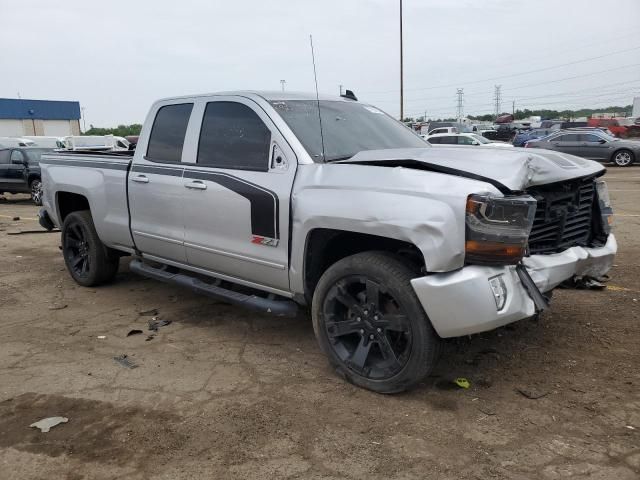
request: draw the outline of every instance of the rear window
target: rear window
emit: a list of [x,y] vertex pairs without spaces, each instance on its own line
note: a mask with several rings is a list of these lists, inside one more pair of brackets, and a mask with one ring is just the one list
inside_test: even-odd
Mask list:
[[188,123],[193,106],[192,103],[184,104],[168,105],[160,108],[157,113],[154,121],[149,141],[147,152],[147,159],[151,161],[160,162],[181,162],[184,141]]

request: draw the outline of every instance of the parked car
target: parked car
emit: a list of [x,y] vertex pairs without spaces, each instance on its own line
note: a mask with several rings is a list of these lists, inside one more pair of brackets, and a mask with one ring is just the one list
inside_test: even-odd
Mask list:
[[0,148],[15,147],[23,147],[36,146],[35,142],[29,139],[20,137],[0,137]]
[[598,127],[605,128],[609,130],[613,136],[621,138],[622,137],[626,137],[628,128],[619,124],[621,123],[616,119],[604,119],[592,118],[588,120],[588,126],[593,127]]
[[4,148],[0,149],[0,194],[5,193],[30,193],[33,201],[36,205],[42,205],[42,185],[39,161],[43,153],[51,152],[53,149],[30,147],[15,147],[13,148]]
[[490,140],[496,140],[501,141],[508,142],[512,141],[516,134],[517,130],[513,125],[509,124],[502,124],[496,126],[496,130],[492,131],[486,131],[481,134]]
[[471,133],[463,133],[459,134],[455,133],[445,133],[443,134],[438,134],[423,136],[426,141],[433,145],[456,145],[501,147],[513,148],[513,145],[508,143],[496,141],[492,141],[480,135]]
[[[429,147],[418,135],[375,107],[344,98],[282,92],[238,92],[165,99],[154,103],[146,119],[135,152],[56,152],[43,156],[44,205],[39,214],[43,228],[61,227],[61,252],[71,277],[81,286],[94,286],[114,279],[121,255],[132,255],[128,270],[263,312],[279,315],[295,315],[299,305],[309,306],[318,343],[339,375],[364,388],[383,393],[399,392],[419,383],[435,367],[441,339],[477,333],[532,316],[549,306],[544,294],[574,275],[600,276],[610,270],[618,245],[609,230],[610,208],[602,164],[552,152],[509,149]],[[333,121],[318,122],[316,114]]]
[[45,148],[64,148],[64,137],[48,136],[25,136],[24,138],[33,142],[34,142],[34,145],[28,145],[31,146],[35,146]]
[[441,134],[454,134],[458,133],[458,128],[456,127],[440,127],[429,131],[430,132],[426,135],[422,135],[423,139],[426,136]]
[[588,131],[572,130],[562,130],[546,137],[528,141],[524,147],[553,150],[603,162],[612,162],[618,166],[625,167],[633,164],[640,154],[640,142],[631,140],[622,140],[612,136],[598,129]]
[[557,131],[558,130],[552,129],[532,129],[534,130],[522,131],[517,133],[513,140],[513,145],[516,147],[523,147],[527,141],[547,136],[548,135]]

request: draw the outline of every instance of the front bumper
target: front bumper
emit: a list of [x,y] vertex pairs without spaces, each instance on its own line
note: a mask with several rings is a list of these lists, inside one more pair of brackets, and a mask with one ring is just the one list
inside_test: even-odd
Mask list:
[[[489,330],[519,320],[533,316],[536,312],[536,305],[522,284],[515,266],[493,267],[470,265],[454,272],[440,273],[414,279],[411,283],[436,332],[443,338],[467,335]],[[548,255],[534,255],[524,259],[523,263],[531,278],[541,292],[548,292],[562,282],[574,276],[601,276],[611,268],[617,249],[617,243],[614,235],[610,233],[606,245],[596,248],[572,247],[560,253]],[[504,306],[498,311],[489,279],[498,275],[502,276],[507,294]]]

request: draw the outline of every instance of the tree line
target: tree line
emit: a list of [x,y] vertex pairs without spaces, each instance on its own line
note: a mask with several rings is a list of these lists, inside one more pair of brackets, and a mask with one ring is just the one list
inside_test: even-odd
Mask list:
[[83,135],[111,135],[124,137],[132,135],[139,135],[141,130],[142,126],[141,124],[132,124],[130,125],[119,125],[114,128],[106,128],[94,127],[94,125],[90,125],[90,129],[83,133]]

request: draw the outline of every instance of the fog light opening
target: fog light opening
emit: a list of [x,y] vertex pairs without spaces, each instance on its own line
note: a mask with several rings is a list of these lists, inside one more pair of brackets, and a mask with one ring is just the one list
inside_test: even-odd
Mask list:
[[502,274],[489,278],[488,281],[492,291],[496,305],[497,310],[499,311],[503,309],[506,303],[507,297],[507,289]]

